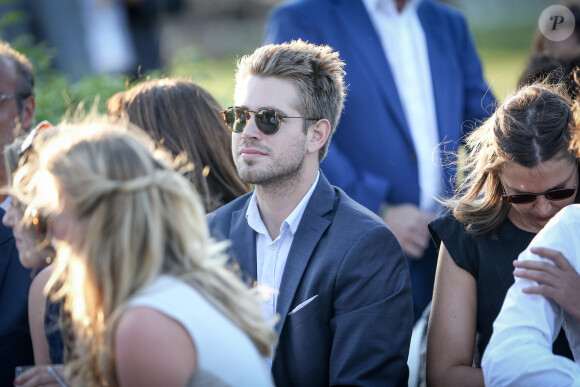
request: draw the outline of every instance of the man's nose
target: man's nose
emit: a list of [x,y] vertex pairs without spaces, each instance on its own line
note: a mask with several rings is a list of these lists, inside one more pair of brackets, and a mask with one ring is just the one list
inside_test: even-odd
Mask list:
[[263,133],[258,129],[254,115],[252,114],[248,119],[248,120],[247,124],[242,132],[242,137],[245,139],[261,139]]

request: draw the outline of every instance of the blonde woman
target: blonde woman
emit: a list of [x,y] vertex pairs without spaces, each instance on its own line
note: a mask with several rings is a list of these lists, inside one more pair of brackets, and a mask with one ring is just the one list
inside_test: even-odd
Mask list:
[[[70,350],[65,356],[67,376],[72,385],[143,386],[185,386],[202,384],[262,386],[271,384],[271,378],[262,357],[270,354],[275,338],[271,325],[263,322],[259,302],[243,283],[224,267],[222,247],[211,243],[201,201],[189,182],[175,169],[170,156],[154,147],[153,141],[137,130],[93,119],[80,124],[59,126],[58,132],[44,143],[40,137],[36,142],[38,159],[34,171],[27,170],[30,164],[24,165],[15,175],[15,195],[31,209],[26,213],[37,214],[31,221],[47,225],[47,232],[57,250],[54,270],[48,286],[57,299],[64,297],[64,315],[70,316],[70,324],[63,327],[65,347]],[[30,177],[28,184],[18,184],[18,179]],[[75,339],[70,343],[68,331]]]
[[[29,222],[23,221],[25,217],[25,205],[18,200],[13,198],[2,219],[3,224],[12,229],[21,265],[26,268],[31,269],[34,276],[29,290],[28,305],[28,318],[33,349],[35,367],[26,371],[18,380],[27,382],[27,386],[36,386],[51,383],[64,383],[62,379],[63,375],[62,356],[63,351],[62,340],[57,323],[57,314],[47,312],[47,299],[43,290],[51,272],[51,263],[54,257],[55,253],[47,238],[45,233]],[[28,138],[18,138],[4,148],[4,161],[9,184],[12,184],[12,176],[18,165],[24,164],[28,159],[31,141],[39,131],[53,127],[45,121],[34,128]]]

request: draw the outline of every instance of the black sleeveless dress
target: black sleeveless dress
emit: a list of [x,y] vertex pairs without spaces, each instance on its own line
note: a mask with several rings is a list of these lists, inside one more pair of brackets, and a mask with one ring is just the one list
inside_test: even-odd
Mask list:
[[47,299],[46,309],[44,322],[45,330],[45,334],[48,342],[50,357],[52,364],[64,364],[64,348],[62,334],[59,324],[59,318],[62,306],[61,302],[54,303]]
[[[478,339],[476,345],[480,357],[474,359],[476,365],[480,367],[480,360],[490,339],[493,328],[493,323],[499,313],[508,290],[514,282],[513,272],[514,268],[512,263],[529,244],[536,234],[525,231],[517,227],[507,218],[500,227],[499,231],[494,238],[491,234],[479,235],[474,235],[467,233],[465,225],[454,218],[450,211],[428,223],[432,238],[438,249],[442,241],[454,262],[460,267],[467,271],[477,280],[477,327]],[[568,343],[562,329],[553,347],[554,353],[573,359]]]

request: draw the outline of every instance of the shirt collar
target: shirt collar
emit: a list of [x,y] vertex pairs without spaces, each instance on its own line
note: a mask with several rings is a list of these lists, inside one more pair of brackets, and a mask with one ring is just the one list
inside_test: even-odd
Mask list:
[[317,184],[320,176],[320,172],[318,172],[317,176],[314,182],[310,188],[296,207],[292,212],[286,219],[285,221],[289,226],[292,233],[294,235],[300,223],[303,214]]
[[0,208],[5,209],[3,210],[8,211],[8,209],[12,202],[12,196],[7,196],[5,200],[4,201],[0,203]]
[[[280,235],[282,235],[285,229],[289,228],[292,234],[295,234],[302,218],[302,216],[319,180],[320,174],[319,170],[316,179],[310,188],[295,208],[284,221],[280,230]],[[246,214],[246,218],[249,226],[258,233],[268,235],[267,229],[261,217],[258,206],[256,193],[254,191],[251,197]]]
[[[396,6],[396,0],[361,0],[370,15],[372,11],[376,11],[381,7],[387,10],[392,10],[392,12],[395,12]],[[407,0],[407,1],[404,7],[404,11],[411,9],[416,10],[419,4],[422,0]]]

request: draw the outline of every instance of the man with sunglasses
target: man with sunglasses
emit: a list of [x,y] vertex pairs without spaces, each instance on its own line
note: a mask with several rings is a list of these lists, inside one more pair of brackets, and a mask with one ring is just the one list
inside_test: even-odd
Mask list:
[[[1,223],[0,228],[0,386],[13,385],[15,367],[21,365],[29,365],[34,363],[28,321],[28,292],[31,281],[30,271],[23,268],[19,261],[12,231]],[[2,151],[7,144],[11,143],[18,132],[27,130],[32,124],[34,117],[35,102],[33,93],[34,79],[34,72],[30,61],[23,55],[12,48],[8,43],[0,41],[0,147]],[[0,159],[0,186],[7,186],[7,180],[5,163],[3,155]],[[10,198],[2,197],[0,217],[4,216],[5,210],[10,203]]]
[[232,132],[232,153],[240,176],[244,181],[255,185],[255,191],[239,198],[208,215],[213,236],[231,240],[231,253],[245,275],[258,286],[264,297],[262,304],[266,319],[275,321],[279,338],[271,364],[275,385],[314,386],[335,385],[402,386],[407,384],[408,369],[406,364],[413,319],[409,276],[403,253],[394,236],[377,216],[354,201],[338,188],[331,186],[319,167],[340,117],[345,96],[344,64],[330,47],[297,42],[264,46],[239,61],[236,77],[235,105],[222,112],[226,125]]
[[408,260],[412,283],[415,319],[419,318],[432,297],[437,253],[428,233],[427,223],[442,210],[436,198],[452,193],[453,164],[446,161],[445,155],[456,150],[463,134],[472,130],[474,120],[487,118],[494,100],[482,75],[481,65],[464,17],[441,2],[432,0],[295,0],[282,3],[272,11],[266,28],[265,43],[279,43],[299,38],[317,44],[328,44],[338,51],[346,64],[346,82],[349,86],[349,96],[336,136],[321,167],[331,183],[345,190],[352,198],[380,215],[399,240]]

